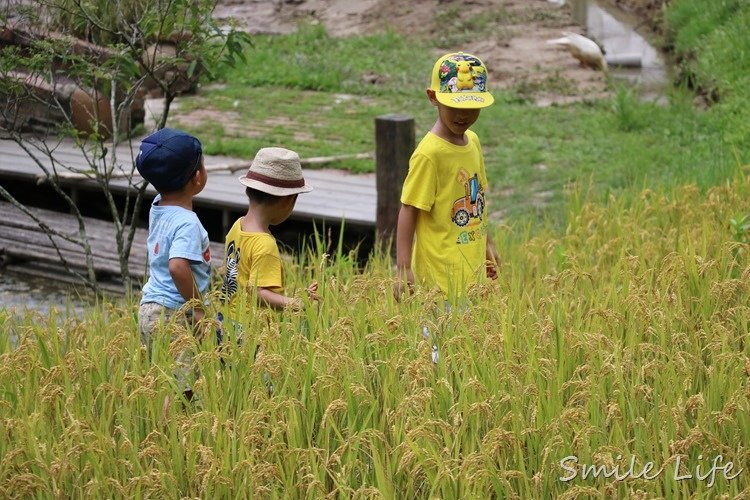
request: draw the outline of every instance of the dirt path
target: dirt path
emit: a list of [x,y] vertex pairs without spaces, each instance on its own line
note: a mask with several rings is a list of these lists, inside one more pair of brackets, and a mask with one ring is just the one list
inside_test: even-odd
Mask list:
[[[600,97],[606,94],[605,78],[601,72],[581,67],[565,50],[546,44],[547,40],[558,37],[563,30],[583,33],[582,28],[573,24],[569,7],[542,0],[415,0],[408,2],[391,0],[223,0],[216,12],[218,18],[233,17],[250,33],[290,33],[301,19],[324,24],[330,35],[341,36],[369,33],[388,28],[414,36],[425,36],[435,40],[446,39],[445,47],[435,47],[434,58],[449,50],[463,50],[480,56],[490,68],[490,82],[496,88],[514,88],[522,95],[540,105],[571,102]],[[457,32],[468,32],[459,46],[452,44]]]

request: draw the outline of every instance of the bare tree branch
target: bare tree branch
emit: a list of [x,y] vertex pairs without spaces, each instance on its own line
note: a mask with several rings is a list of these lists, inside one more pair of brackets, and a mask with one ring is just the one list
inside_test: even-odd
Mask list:
[[[96,287],[96,276],[84,219],[72,196],[65,191],[78,181],[88,181],[103,195],[115,232],[115,241],[122,279],[130,287],[129,260],[147,184],[137,174],[131,142],[134,109],[140,112],[138,101],[145,92],[146,85],[155,85],[164,95],[165,107],[157,126],[162,129],[166,125],[171,105],[178,93],[195,82],[194,64],[225,52],[233,56],[245,47],[240,43],[227,44],[227,34],[219,31],[211,17],[217,0],[160,0],[111,3],[107,0],[38,0],[34,9],[28,9],[26,22],[14,26],[25,26],[18,47],[5,52],[0,71],[0,91],[8,96],[3,105],[0,101],[0,115],[10,136],[24,151],[40,171],[36,181],[48,183],[69,208],[78,222],[79,238],[63,235],[37,221],[49,239],[61,237],[82,247],[88,266],[87,284]],[[62,122],[39,138],[21,134],[15,127],[24,117],[18,114],[24,105],[50,110]],[[65,136],[75,141],[80,161],[64,159],[58,150]],[[110,183],[116,179],[127,179],[127,187],[122,206]],[[161,53],[157,44],[164,40],[174,43],[175,51]],[[122,142],[130,146],[128,155],[120,154],[118,147]],[[33,120],[35,115],[27,114],[26,120]],[[65,262],[59,249],[56,254]],[[124,163],[121,156],[130,156]]]
[[88,266],[88,276],[84,276],[77,271],[69,263],[62,253],[57,243],[52,237],[55,236],[71,243],[84,247],[84,243],[54,229],[49,226],[40,219],[35,214],[22,204],[15,199],[7,190],[0,185],[0,195],[15,207],[34,220],[49,240],[62,264],[66,270],[80,279],[88,286],[97,289],[95,273],[92,277],[92,266]]

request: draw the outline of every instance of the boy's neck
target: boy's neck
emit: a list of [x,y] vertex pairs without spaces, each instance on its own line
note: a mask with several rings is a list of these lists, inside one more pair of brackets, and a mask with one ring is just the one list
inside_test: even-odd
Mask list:
[[158,204],[160,206],[178,206],[191,211],[193,210],[193,203],[192,205],[193,198],[189,193],[181,192],[177,192],[161,193],[161,198]]
[[437,136],[455,145],[464,146],[468,144],[468,139],[465,133],[458,135],[451,132],[443,123],[440,118],[438,118],[430,131]]
[[259,232],[270,233],[270,226],[269,219],[262,205],[251,205],[241,223],[242,229],[245,232]]

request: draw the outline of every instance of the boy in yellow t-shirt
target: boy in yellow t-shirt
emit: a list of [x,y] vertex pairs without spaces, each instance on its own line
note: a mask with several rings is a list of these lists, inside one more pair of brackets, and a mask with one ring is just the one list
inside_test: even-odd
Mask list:
[[[288,218],[294,207],[298,193],[310,192],[313,188],[305,183],[298,154],[283,148],[272,147],[259,150],[245,176],[238,179],[245,186],[249,204],[246,215],[237,220],[227,234],[225,241],[226,249],[225,272],[223,290],[225,299],[229,300],[233,311],[237,306],[237,291],[242,290],[248,293],[255,291],[260,302],[269,307],[279,310],[287,308],[300,309],[303,305],[302,300],[289,297],[284,294],[284,279],[282,262],[275,238],[270,233],[269,226],[279,224]],[[307,289],[310,300],[318,300],[317,283],[312,283]]]
[[442,56],[434,65],[430,87],[426,91],[430,103],[437,108],[438,116],[436,122],[417,147],[410,160],[409,172],[403,186],[396,238],[397,264],[400,279],[394,290],[397,299],[403,291],[404,282],[411,287],[416,279],[427,286],[438,286],[450,304],[462,300],[469,285],[475,282],[485,273],[492,279],[496,278],[496,267],[501,261],[488,233],[486,217],[487,202],[485,196],[488,185],[483,157],[478,136],[468,128],[478,120],[481,109],[490,105],[495,101],[486,88],[487,69],[476,56],[459,52]]
[[[416,281],[427,286],[437,286],[442,292],[448,304],[464,304],[467,287],[485,275],[494,280],[500,259],[488,233],[486,217],[487,203],[485,196],[488,186],[483,157],[478,136],[468,128],[478,120],[481,109],[495,102],[486,87],[487,71],[485,65],[475,56],[459,52],[444,55],[434,64],[430,88],[425,90],[430,103],[438,109],[436,122],[417,147],[410,160],[409,171],[403,186],[396,235],[396,250],[399,279],[394,287],[394,295],[398,299],[407,285],[411,288]],[[433,345],[433,360],[437,361],[437,348]]]

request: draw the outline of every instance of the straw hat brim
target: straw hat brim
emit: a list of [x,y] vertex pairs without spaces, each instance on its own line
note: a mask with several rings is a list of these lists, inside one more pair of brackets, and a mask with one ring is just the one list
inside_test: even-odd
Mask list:
[[313,187],[305,183],[304,186],[296,187],[279,187],[270,185],[258,180],[250,179],[244,176],[238,178],[241,184],[247,187],[269,194],[277,196],[285,196],[309,192],[313,190]]

